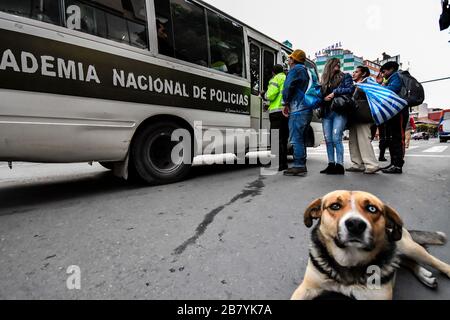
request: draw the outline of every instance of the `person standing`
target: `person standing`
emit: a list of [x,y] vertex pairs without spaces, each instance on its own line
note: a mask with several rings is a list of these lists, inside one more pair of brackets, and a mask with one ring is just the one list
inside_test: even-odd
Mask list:
[[[390,135],[390,141],[389,148],[391,159],[391,164],[387,168],[383,169],[383,173],[388,174],[402,174],[403,170],[402,169],[405,163],[404,159],[405,153],[405,134],[406,126],[409,120],[409,108],[407,106],[395,116],[386,122],[386,130],[388,130]],[[399,74],[399,64],[395,62],[388,62],[381,67],[381,73],[385,80],[383,86],[397,94],[400,94],[403,84]]]
[[[373,121],[366,95],[363,91],[358,88],[356,88],[353,98],[357,106],[356,112],[349,114],[349,124],[350,128],[349,143],[350,154],[353,165],[345,171],[352,172],[363,172],[366,174],[374,174],[379,171],[379,167],[371,141],[372,139],[372,135],[371,128],[373,124]],[[370,70],[366,67],[360,66],[356,68],[353,74],[353,80],[357,83],[365,83],[370,76]]]
[[289,117],[289,130],[291,142],[294,150],[294,166],[283,173],[288,176],[301,176],[307,174],[307,169],[306,165],[307,159],[307,151],[305,143],[305,133],[312,120],[313,114],[311,109],[304,104],[304,98],[309,82],[309,76],[305,65],[306,59],[306,55],[304,51],[300,50],[295,50],[289,57],[288,62],[290,69],[285,82],[283,93],[283,99],[285,106],[283,114]]
[[379,131],[379,149],[380,151],[378,160],[381,162],[386,162],[388,161],[385,156],[386,150],[389,149],[391,141],[391,137],[390,128],[385,124],[383,124],[378,127]]
[[321,105],[321,112],[323,120],[323,127],[326,143],[328,159],[328,167],[324,170],[320,172],[321,174],[340,175],[345,175],[344,162],[344,154],[343,133],[347,123],[347,115],[339,114],[331,109],[334,98],[341,96],[353,94],[354,90],[352,77],[348,74],[344,74],[341,70],[340,60],[336,58],[332,58],[326,63],[321,83],[322,89],[322,94],[325,98]]
[[405,140],[406,149],[409,149],[412,136],[412,131],[415,131],[417,128],[413,117],[410,117],[409,121],[406,127]]
[[262,94],[266,100],[270,102],[268,109],[271,127],[271,131],[275,130],[279,130],[279,172],[288,169],[288,150],[289,128],[289,120],[283,113],[284,105],[283,107],[282,95],[286,78],[283,66],[279,65],[274,65],[272,72],[273,78],[269,81],[268,88],[266,93],[262,92]]

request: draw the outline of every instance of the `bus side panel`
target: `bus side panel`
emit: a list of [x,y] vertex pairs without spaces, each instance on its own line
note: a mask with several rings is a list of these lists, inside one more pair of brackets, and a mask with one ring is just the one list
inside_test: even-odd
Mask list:
[[180,108],[171,108],[160,106],[95,99],[8,90],[0,90],[0,156],[0,160],[44,162],[60,162],[64,163],[94,161],[123,161],[128,152],[131,140],[136,130],[143,121],[154,116],[163,115],[170,115],[184,119],[194,127],[194,122],[202,122],[204,130],[213,129],[223,132],[227,129],[236,128],[249,128],[249,117],[240,115],[218,113]]

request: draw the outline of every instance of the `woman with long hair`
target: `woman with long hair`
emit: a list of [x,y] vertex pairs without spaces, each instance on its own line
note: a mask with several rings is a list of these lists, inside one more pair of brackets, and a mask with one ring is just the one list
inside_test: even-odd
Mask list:
[[333,101],[336,97],[347,95],[351,95],[354,91],[352,76],[348,74],[344,74],[341,70],[341,65],[340,60],[336,58],[332,58],[326,63],[321,82],[322,92],[324,100],[321,106],[321,110],[323,123],[323,130],[325,137],[329,164],[327,168],[321,172],[322,174],[341,175],[345,175],[344,160],[344,156],[343,133],[347,123],[347,115],[339,114],[331,109]]

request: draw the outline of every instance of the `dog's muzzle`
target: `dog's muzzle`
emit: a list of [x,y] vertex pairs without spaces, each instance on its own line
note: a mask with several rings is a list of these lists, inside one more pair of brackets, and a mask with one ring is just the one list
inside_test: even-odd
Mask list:
[[368,251],[373,250],[374,244],[373,238],[371,234],[371,228],[369,224],[364,220],[354,214],[350,214],[342,220],[339,225],[339,230],[337,239],[335,241],[336,245],[341,248],[353,247],[361,249]]

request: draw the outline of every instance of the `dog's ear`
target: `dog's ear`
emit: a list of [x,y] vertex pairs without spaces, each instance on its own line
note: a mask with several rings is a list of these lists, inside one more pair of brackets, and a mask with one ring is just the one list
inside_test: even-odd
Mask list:
[[396,210],[395,210],[389,206],[385,205],[384,208],[386,220],[386,229],[392,229],[387,231],[387,232],[389,240],[393,242],[400,241],[402,238],[403,226],[403,222]]
[[313,220],[319,219],[321,217],[322,213],[322,208],[321,210],[322,203],[322,199],[317,199],[311,203],[307,208],[304,213],[304,222],[307,227],[310,228],[313,226]]

